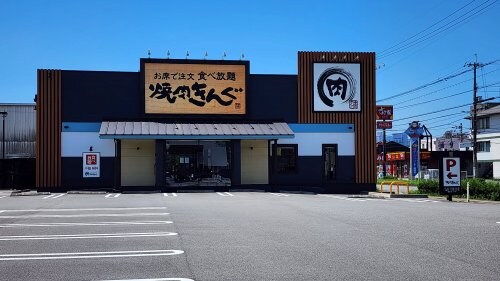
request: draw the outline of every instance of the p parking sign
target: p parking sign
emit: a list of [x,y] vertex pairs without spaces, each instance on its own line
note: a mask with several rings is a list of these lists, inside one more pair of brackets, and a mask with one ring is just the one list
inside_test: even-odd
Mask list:
[[444,157],[440,163],[440,193],[449,195],[456,194],[460,193],[461,182],[460,173],[460,158],[456,157]]

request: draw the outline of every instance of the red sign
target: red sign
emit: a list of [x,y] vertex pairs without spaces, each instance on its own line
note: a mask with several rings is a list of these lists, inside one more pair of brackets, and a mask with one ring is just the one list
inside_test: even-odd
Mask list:
[[97,155],[95,154],[87,154],[86,157],[86,164],[89,165],[97,165]]
[[390,121],[377,121],[377,129],[392,129],[392,122]]
[[394,161],[405,160],[405,152],[393,152],[391,153],[387,153],[386,156],[386,160],[389,161]]
[[377,105],[376,108],[376,114],[377,120],[393,120],[393,106],[391,105]]

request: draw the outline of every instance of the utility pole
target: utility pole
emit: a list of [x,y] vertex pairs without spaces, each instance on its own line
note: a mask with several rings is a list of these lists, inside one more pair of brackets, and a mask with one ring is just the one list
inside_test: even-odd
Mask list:
[[492,61],[488,63],[477,63],[477,55],[476,53],[476,61],[473,63],[467,63],[463,66],[473,67],[474,78],[473,81],[474,85],[473,86],[473,110],[471,118],[472,118],[472,125],[473,141],[472,145],[473,149],[473,177],[476,178],[477,176],[477,104],[483,102],[494,99],[495,98],[486,99],[479,101],[477,98],[477,91],[476,72],[477,68],[486,66],[494,63],[500,60]]
[[476,71],[478,67],[480,67],[484,66],[484,64],[478,63],[477,60],[477,54],[476,57],[476,61],[473,63],[466,63],[465,67],[466,66],[469,67],[473,67],[474,78],[473,81],[473,103],[472,122],[473,144],[472,142],[473,152],[473,178],[477,178],[477,102],[478,104],[477,96],[477,92]]

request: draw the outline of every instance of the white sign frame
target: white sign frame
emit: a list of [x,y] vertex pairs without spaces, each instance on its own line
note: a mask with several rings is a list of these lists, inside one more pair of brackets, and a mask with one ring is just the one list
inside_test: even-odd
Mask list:
[[[443,186],[444,188],[451,187],[460,187],[461,183],[460,182],[461,178],[460,169],[460,158],[458,157],[446,157],[442,159],[443,163],[442,176],[443,182]],[[450,167],[448,167],[448,161],[455,161],[454,165]]]
[[[82,155],[83,169],[82,174],[83,178],[99,178],[100,176],[100,152],[83,152]],[[95,159],[89,159],[89,161],[87,161],[88,157],[93,157],[91,156],[95,156]]]
[[[361,79],[361,63],[313,63],[313,109],[317,112],[360,112],[362,104]],[[342,87],[345,92],[339,91],[338,86],[334,87],[335,92],[328,86],[328,82],[333,83],[338,81],[345,83],[346,87]]]

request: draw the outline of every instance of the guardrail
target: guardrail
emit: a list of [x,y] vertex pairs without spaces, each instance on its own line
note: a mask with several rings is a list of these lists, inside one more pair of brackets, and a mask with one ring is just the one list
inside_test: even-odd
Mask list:
[[389,191],[391,195],[393,192],[393,185],[396,185],[397,190],[397,194],[400,194],[400,186],[406,186],[407,190],[407,194],[409,194],[409,182],[403,181],[382,181],[380,184],[380,188],[379,192],[382,193],[384,184],[390,184],[390,188]]

